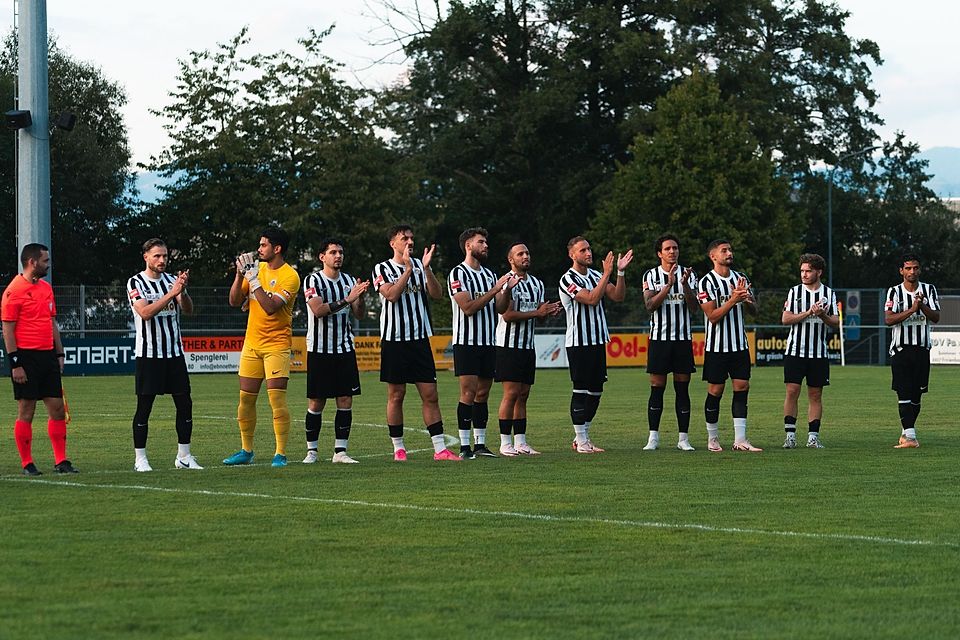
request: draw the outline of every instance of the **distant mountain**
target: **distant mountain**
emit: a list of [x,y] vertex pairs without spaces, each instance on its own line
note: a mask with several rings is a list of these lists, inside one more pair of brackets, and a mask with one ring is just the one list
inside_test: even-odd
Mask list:
[[935,147],[921,152],[920,157],[929,161],[927,172],[933,176],[929,183],[930,188],[942,198],[951,197],[960,197],[960,148],[954,147]]

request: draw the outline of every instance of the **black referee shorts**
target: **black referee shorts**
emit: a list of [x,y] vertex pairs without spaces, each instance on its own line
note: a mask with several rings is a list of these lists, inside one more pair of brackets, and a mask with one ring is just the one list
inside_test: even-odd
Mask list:
[[823,387],[829,385],[830,366],[828,358],[808,358],[789,355],[785,355],[783,363],[785,384],[801,384],[805,378],[809,387]]
[[749,349],[730,352],[715,352],[707,351],[704,355],[704,362],[702,379],[710,384],[724,384],[727,378],[743,380],[749,380],[751,375],[751,367]]
[[62,397],[62,382],[58,359],[55,350],[37,350],[19,349],[18,352],[20,364],[24,369],[27,379],[23,384],[13,382],[14,400],[41,400],[45,398],[57,398]]
[[496,371],[496,347],[490,346],[453,345],[454,369],[455,376],[472,375],[487,379],[493,379]]
[[307,380],[306,397],[310,399],[325,399],[360,395],[361,391],[355,350],[344,353],[332,354],[308,352],[307,357]]
[[422,339],[411,341],[380,341],[381,350],[380,381],[391,384],[412,384],[424,382],[436,383],[436,370],[431,347],[428,339]]
[[602,392],[604,384],[607,380],[606,353],[606,344],[574,347],[566,347],[570,377],[575,389],[586,391]]
[[191,390],[184,355],[168,358],[155,358],[137,357],[135,364],[135,390],[137,395],[179,395],[190,394]]
[[533,385],[535,381],[536,365],[536,353],[534,349],[521,349],[502,347],[496,347],[496,371],[495,378],[497,382],[512,382]]
[[692,340],[652,340],[648,341],[648,364],[646,369],[647,373],[656,375],[672,373],[677,374],[689,374],[695,371]]
[[906,346],[891,357],[892,383],[891,388],[899,394],[910,397],[925,393],[929,390],[930,358],[930,351],[924,347],[916,346]]

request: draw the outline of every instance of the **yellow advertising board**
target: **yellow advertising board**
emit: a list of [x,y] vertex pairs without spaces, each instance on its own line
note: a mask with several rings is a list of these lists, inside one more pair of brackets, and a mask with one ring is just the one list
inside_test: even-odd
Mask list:
[[[355,338],[355,347],[357,355],[358,367],[360,371],[380,371],[380,338],[376,336],[362,336]],[[430,337],[430,343],[437,370],[453,369],[452,336],[448,335]]]

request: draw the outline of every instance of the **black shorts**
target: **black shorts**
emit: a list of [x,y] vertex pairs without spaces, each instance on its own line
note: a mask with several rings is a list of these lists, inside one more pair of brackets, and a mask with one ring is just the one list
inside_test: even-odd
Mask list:
[[499,382],[515,382],[533,386],[535,380],[536,366],[536,352],[532,349],[521,349],[501,347],[496,347],[496,372],[495,379]]
[[333,398],[360,395],[361,391],[356,355],[354,351],[337,354],[324,354],[311,352],[307,353],[307,374],[306,397],[310,399]]
[[912,346],[906,346],[891,357],[892,383],[891,388],[899,393],[910,396],[926,393],[929,389],[930,359],[930,351],[924,347]]
[[436,370],[431,346],[429,339],[422,339],[411,341],[380,341],[381,350],[380,381],[393,384],[412,384],[422,382],[436,383]]
[[689,374],[695,371],[692,340],[648,340],[648,363],[646,371],[651,374]]
[[724,384],[728,376],[732,379],[749,380],[751,373],[751,367],[749,349],[730,352],[705,352],[702,379],[711,384]]
[[62,397],[62,382],[58,358],[55,350],[37,350],[19,349],[18,352],[20,364],[24,369],[27,379],[23,384],[13,382],[14,399],[19,400],[41,400],[45,398],[57,398]]
[[570,376],[575,390],[602,392],[604,384],[607,380],[606,355],[606,344],[574,347],[566,347]]
[[137,357],[135,363],[135,391],[137,395],[162,395],[166,394],[177,395],[190,394],[191,390],[184,355],[171,358],[155,358]]
[[492,346],[453,345],[454,369],[455,376],[472,375],[487,379],[494,379],[496,367],[496,347]]
[[808,358],[789,355],[785,355],[783,363],[784,384],[801,384],[805,378],[808,387],[824,387],[829,385],[830,366],[828,358]]

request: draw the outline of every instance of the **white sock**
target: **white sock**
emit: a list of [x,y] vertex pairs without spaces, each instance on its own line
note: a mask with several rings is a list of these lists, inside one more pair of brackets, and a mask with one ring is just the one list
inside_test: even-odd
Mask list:
[[345,450],[347,449],[348,444],[348,440],[346,439],[335,439],[334,447],[337,448],[341,448]]
[[574,425],[576,443],[581,444],[585,443],[588,439],[588,431],[586,425]]
[[684,443],[689,442],[688,435],[688,433],[684,432],[680,432],[678,438],[678,442],[680,443]]
[[178,444],[178,457],[182,459],[190,456],[190,443],[184,444]]
[[446,448],[444,436],[442,433],[437,435],[431,436],[432,443],[436,454],[442,451]]
[[313,440],[315,441],[307,441],[307,447],[308,451],[312,450],[314,451],[318,450],[318,440]]
[[912,439],[916,439],[916,433],[915,428],[909,428],[905,429],[903,434],[905,438]]
[[718,439],[719,433],[719,427],[718,423],[707,423],[706,427],[709,439]]
[[390,437],[395,451],[402,450],[400,449],[405,449],[404,442],[402,437]]
[[735,442],[747,441],[746,428],[747,430],[747,423],[746,418],[735,418],[733,419],[735,435]]
[[135,459],[138,461],[143,460],[147,460],[146,448],[135,448]]
[[515,446],[519,446],[526,445],[526,437],[525,433],[523,434],[518,434],[514,435]]
[[659,442],[659,431],[650,431],[649,434],[648,438],[648,442]]
[[508,446],[512,444],[511,438],[511,434],[500,434],[500,439],[501,447]]
[[465,430],[461,429],[458,432],[461,447],[469,447],[471,443],[471,432],[469,428]]
[[485,440],[486,428],[474,428],[473,431],[476,444],[481,445],[485,445]]

